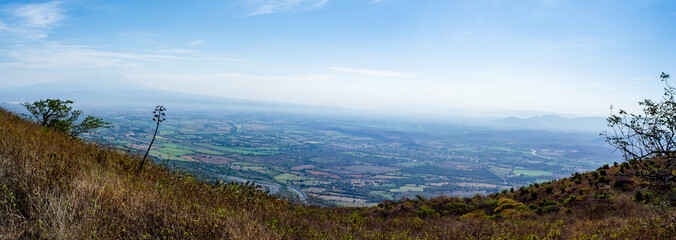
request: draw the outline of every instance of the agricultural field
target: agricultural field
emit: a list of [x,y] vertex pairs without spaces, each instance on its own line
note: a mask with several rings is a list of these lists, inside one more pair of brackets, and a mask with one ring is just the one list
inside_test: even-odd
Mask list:
[[[272,186],[278,194],[297,195],[300,199],[321,205],[366,206],[385,200],[399,199],[404,197],[448,195],[453,196],[470,196],[478,193],[483,194],[568,176],[574,172],[590,170],[618,159],[610,150],[598,133],[568,133],[527,130],[498,130],[485,127],[473,127],[456,124],[432,122],[410,122],[281,114],[178,112],[168,111],[150,154],[154,160],[194,174],[208,180],[237,181],[251,181],[267,186]],[[151,114],[140,111],[121,111],[108,110],[96,113],[115,126],[88,137],[94,140],[109,143],[125,151],[144,153],[152,137],[154,127]]]

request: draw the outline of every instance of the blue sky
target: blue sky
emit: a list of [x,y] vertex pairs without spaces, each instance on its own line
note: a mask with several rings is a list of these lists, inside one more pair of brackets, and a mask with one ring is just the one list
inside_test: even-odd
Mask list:
[[0,88],[56,81],[94,74],[119,74],[146,86],[169,90],[247,99],[390,111],[471,115],[489,112],[529,110],[585,115],[606,116],[610,104],[631,110],[643,98],[659,98],[662,87],[658,77],[662,71],[676,73],[676,1],[568,1],[548,0],[510,1],[394,0],[341,0],[109,1],[64,0],[60,1],[0,1]]

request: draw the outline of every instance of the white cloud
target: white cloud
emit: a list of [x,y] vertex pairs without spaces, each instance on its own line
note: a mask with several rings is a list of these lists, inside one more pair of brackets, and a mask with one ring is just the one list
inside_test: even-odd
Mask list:
[[195,53],[195,51],[186,49],[167,48],[166,48],[159,48],[157,51],[161,53],[178,54],[186,54]]
[[360,69],[348,68],[332,66],[330,69],[338,71],[350,73],[354,73],[366,75],[380,77],[409,77],[414,76],[417,74],[412,74],[400,72],[390,71],[379,70],[365,69]]
[[251,16],[267,14],[286,11],[307,10],[317,8],[322,6],[328,2],[328,0],[247,0],[249,4],[254,6],[254,11],[248,15]]
[[159,49],[160,54],[148,53],[130,53],[99,50],[88,46],[70,45],[53,42],[44,42],[46,43],[32,44],[27,46],[21,45],[10,46],[6,51],[0,52],[0,56],[9,60],[0,61],[0,70],[4,68],[43,69],[82,68],[128,67],[137,65],[141,63],[156,62],[179,61],[237,61],[240,59],[211,57],[207,57],[194,54],[189,50],[175,49]]
[[189,45],[204,45],[205,43],[205,41],[201,40],[194,40],[196,41],[192,41],[187,44]]
[[64,11],[61,7],[61,3],[57,1],[40,4],[28,4],[8,7],[8,8],[0,10],[0,32],[10,33],[12,36],[29,39],[42,39],[47,37],[47,32],[65,18]]
[[58,22],[65,18],[63,11],[60,6],[61,2],[53,2],[38,4],[31,4],[25,5],[15,8],[11,10],[11,14],[19,18],[24,26],[32,28],[49,28]]

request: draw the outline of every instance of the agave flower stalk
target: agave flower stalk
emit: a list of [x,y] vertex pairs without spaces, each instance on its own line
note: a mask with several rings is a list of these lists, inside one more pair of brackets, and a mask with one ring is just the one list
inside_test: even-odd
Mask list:
[[142,160],[137,172],[140,173],[152,146],[156,137],[159,127],[160,123],[166,120],[164,111],[166,111],[165,107],[161,105],[157,105],[154,111],[153,112],[154,116],[153,121],[157,122],[156,123],[156,128],[153,137],[145,154]]

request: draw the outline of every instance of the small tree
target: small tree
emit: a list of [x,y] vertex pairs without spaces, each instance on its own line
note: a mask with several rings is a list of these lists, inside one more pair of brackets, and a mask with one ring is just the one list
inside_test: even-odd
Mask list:
[[22,104],[28,111],[31,114],[30,117],[35,119],[36,122],[44,128],[51,129],[69,134],[73,137],[79,136],[80,134],[93,131],[98,128],[110,128],[112,123],[103,121],[100,117],[88,116],[80,123],[75,123],[82,114],[82,111],[78,110],[73,111],[70,105],[74,102],[69,100],[63,101],[59,99],[47,99],[45,100],[41,100],[30,103],[27,102]]
[[156,123],[156,128],[152,139],[139,167],[136,173],[140,173],[147,157],[156,137],[159,127],[160,123],[167,119],[164,118],[165,114],[164,111],[166,111],[165,107],[161,105],[157,105],[154,111],[153,112],[154,116],[153,121],[157,122]]
[[[610,145],[621,151],[625,160],[635,162],[639,168],[638,175],[664,181],[664,183],[675,180],[676,172],[676,89],[668,84],[669,74],[661,73],[660,78],[665,84],[663,100],[658,102],[647,99],[638,104],[643,107],[643,114],[632,114],[620,109],[618,115],[612,114],[613,107],[611,106],[611,117],[607,118],[608,126],[612,128],[612,135],[607,132],[602,133]],[[657,159],[665,162],[659,165],[651,163]]]

